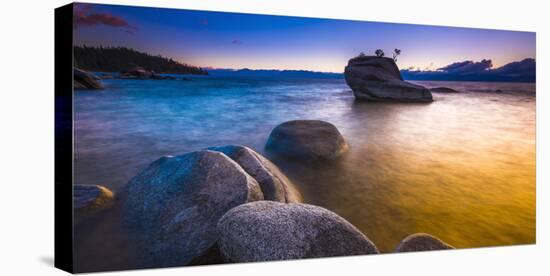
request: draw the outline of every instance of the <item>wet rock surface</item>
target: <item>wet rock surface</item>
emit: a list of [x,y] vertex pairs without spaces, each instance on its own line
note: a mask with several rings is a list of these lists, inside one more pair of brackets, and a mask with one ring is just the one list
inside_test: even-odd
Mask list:
[[445,87],[436,87],[434,88],[430,88],[431,93],[432,92],[441,93],[458,93],[460,92],[451,88]]
[[406,252],[423,251],[438,250],[453,249],[454,247],[450,245],[431,235],[424,233],[418,233],[407,236],[405,239],[404,238],[398,246],[395,251],[398,252]]
[[121,199],[123,206],[123,213],[130,231],[146,249],[149,256],[149,265],[164,266],[185,265],[191,263],[194,259],[205,255],[215,244],[218,238],[216,227],[219,218],[232,208],[247,202],[263,199],[262,191],[257,181],[249,175],[235,162],[221,152],[202,150],[174,157],[164,157],[154,162],[147,168],[131,180],[125,188],[124,195]]
[[431,102],[433,99],[430,90],[422,86],[414,84],[404,81],[396,64],[393,59],[384,57],[370,56],[363,56],[350,59],[345,69],[344,75],[346,82],[353,92],[357,100],[376,101],[414,102]]
[[266,149],[271,152],[281,156],[293,159],[317,161],[320,160],[334,160],[349,150],[349,146],[343,137],[335,126],[327,122],[316,120],[296,120],[294,121],[288,121],[279,125],[273,129],[266,144]]
[[248,147],[239,145],[227,145],[229,146],[214,147],[208,148],[209,150],[221,152],[225,154],[240,165],[244,170],[258,182],[262,191],[264,199],[288,203],[301,201],[301,195],[290,180],[284,175],[276,165],[260,154]]
[[93,216],[104,210],[108,209],[114,205],[114,196],[113,192],[106,188],[102,186],[98,185],[89,185],[76,184],[74,187],[74,199],[73,204],[75,220],[77,223],[83,220]]
[[270,201],[258,201],[238,206],[225,214],[218,223],[218,230],[220,234],[219,247],[224,260],[228,262],[248,262],[278,260],[371,254],[378,254],[378,249],[370,240],[356,228],[344,219],[333,212],[317,206],[295,203],[286,204]]
[[94,90],[103,89],[103,86],[98,78],[94,75],[93,74],[83,70],[74,67],[73,72],[73,85],[74,89],[87,89]]

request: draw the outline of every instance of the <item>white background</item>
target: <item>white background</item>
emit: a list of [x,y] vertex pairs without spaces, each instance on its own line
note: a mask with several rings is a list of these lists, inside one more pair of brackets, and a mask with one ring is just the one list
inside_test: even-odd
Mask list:
[[[403,254],[263,263],[117,272],[109,275],[158,275],[161,271],[165,275],[361,275],[377,274],[430,275],[549,275],[550,251],[548,221],[548,165],[549,111],[550,103],[547,95],[549,64],[549,43],[550,10],[545,1],[499,1],[465,0],[445,1],[393,0],[389,1],[345,0],[317,1],[301,0],[185,0],[159,1],[146,0],[122,1],[95,1],[95,2],[256,13],[393,22],[535,31],[537,35],[537,245]],[[54,8],[69,2],[63,1],[20,1],[2,1],[0,20],[0,186],[0,275],[63,275],[62,271],[53,268],[54,220],[53,214],[54,192],[54,43]]]

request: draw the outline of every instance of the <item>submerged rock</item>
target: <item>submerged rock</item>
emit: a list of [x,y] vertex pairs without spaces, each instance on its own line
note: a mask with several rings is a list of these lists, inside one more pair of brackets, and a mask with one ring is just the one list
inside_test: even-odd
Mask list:
[[98,185],[88,185],[76,184],[74,186],[73,203],[75,223],[77,223],[98,213],[113,206],[114,204],[114,196],[113,192],[106,188],[102,186]]
[[393,59],[384,57],[370,56],[362,56],[350,59],[344,73],[346,82],[353,91],[355,97],[360,100],[375,101],[417,102],[429,102],[433,101],[431,93],[427,88],[404,81],[396,64]]
[[220,236],[218,243],[223,258],[229,262],[249,262],[339,256],[344,256],[370,254],[377,254],[378,250],[372,242],[354,226],[338,215],[321,207],[305,204],[294,203],[286,204],[270,201],[259,201],[241,205],[230,210],[219,220],[217,228]]
[[450,245],[431,235],[423,233],[417,233],[408,236],[404,239],[401,242],[398,246],[395,251],[398,252],[428,251],[433,250],[455,249]]
[[215,147],[208,148],[209,150],[221,152],[225,154],[240,165],[243,169],[259,183],[265,200],[271,200],[281,202],[301,202],[301,197],[291,181],[281,172],[277,166],[257,152],[247,147],[238,145],[227,145],[229,146]]
[[74,68],[73,73],[73,83],[74,89],[103,89],[103,86],[97,77],[90,73],[80,69],[76,68]]
[[175,157],[163,157],[149,165],[146,169],[132,179],[125,188],[125,192],[122,198],[123,212],[131,232],[145,248],[149,256],[148,265],[159,266],[185,265],[206,254],[215,244],[218,238],[216,227],[217,222],[222,215],[232,208],[247,202],[264,199],[258,182],[241,168],[241,166],[221,152],[202,150]]
[[111,73],[107,73],[103,72],[104,73],[100,73],[96,76],[100,79],[113,79],[115,78],[115,74]]
[[151,77],[151,79],[160,80],[175,80],[178,78],[168,75],[163,75],[153,74]]
[[283,123],[274,128],[271,133],[266,144],[266,149],[277,154],[288,158],[304,160],[332,160],[337,158],[347,151],[349,147],[345,140],[338,130],[335,126],[327,122],[315,120],[296,120]]
[[131,79],[143,79],[164,80],[174,80],[177,78],[176,77],[168,75],[160,75],[151,70],[143,69],[145,68],[138,66],[136,66],[128,70],[119,74],[119,78],[126,79],[130,78]]
[[460,92],[451,88],[445,87],[436,87],[434,88],[430,88],[431,93],[432,92],[445,93],[456,93]]
[[147,70],[142,67],[138,66],[136,66],[120,74],[122,77],[126,77],[143,78],[150,78],[155,74],[151,71]]

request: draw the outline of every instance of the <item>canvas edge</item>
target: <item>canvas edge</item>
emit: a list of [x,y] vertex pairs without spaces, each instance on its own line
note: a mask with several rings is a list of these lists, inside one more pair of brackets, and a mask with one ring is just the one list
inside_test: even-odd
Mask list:
[[73,273],[74,269],[73,255],[74,251],[73,217],[73,96],[73,3],[71,3],[55,9],[55,38],[54,42],[55,54],[55,82],[54,86],[55,92],[55,177],[55,201],[54,206],[55,217],[54,266],[62,270]]

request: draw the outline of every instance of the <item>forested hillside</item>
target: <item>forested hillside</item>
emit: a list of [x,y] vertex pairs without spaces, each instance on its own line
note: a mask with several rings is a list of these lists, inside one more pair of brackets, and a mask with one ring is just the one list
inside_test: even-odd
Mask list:
[[134,67],[139,66],[147,70],[153,71],[157,73],[188,74],[199,74],[204,75],[209,74],[205,71],[198,67],[181,63],[165,57],[152,55],[124,47],[98,47],[74,46],[75,67],[89,71],[110,72],[123,72],[129,70]]

